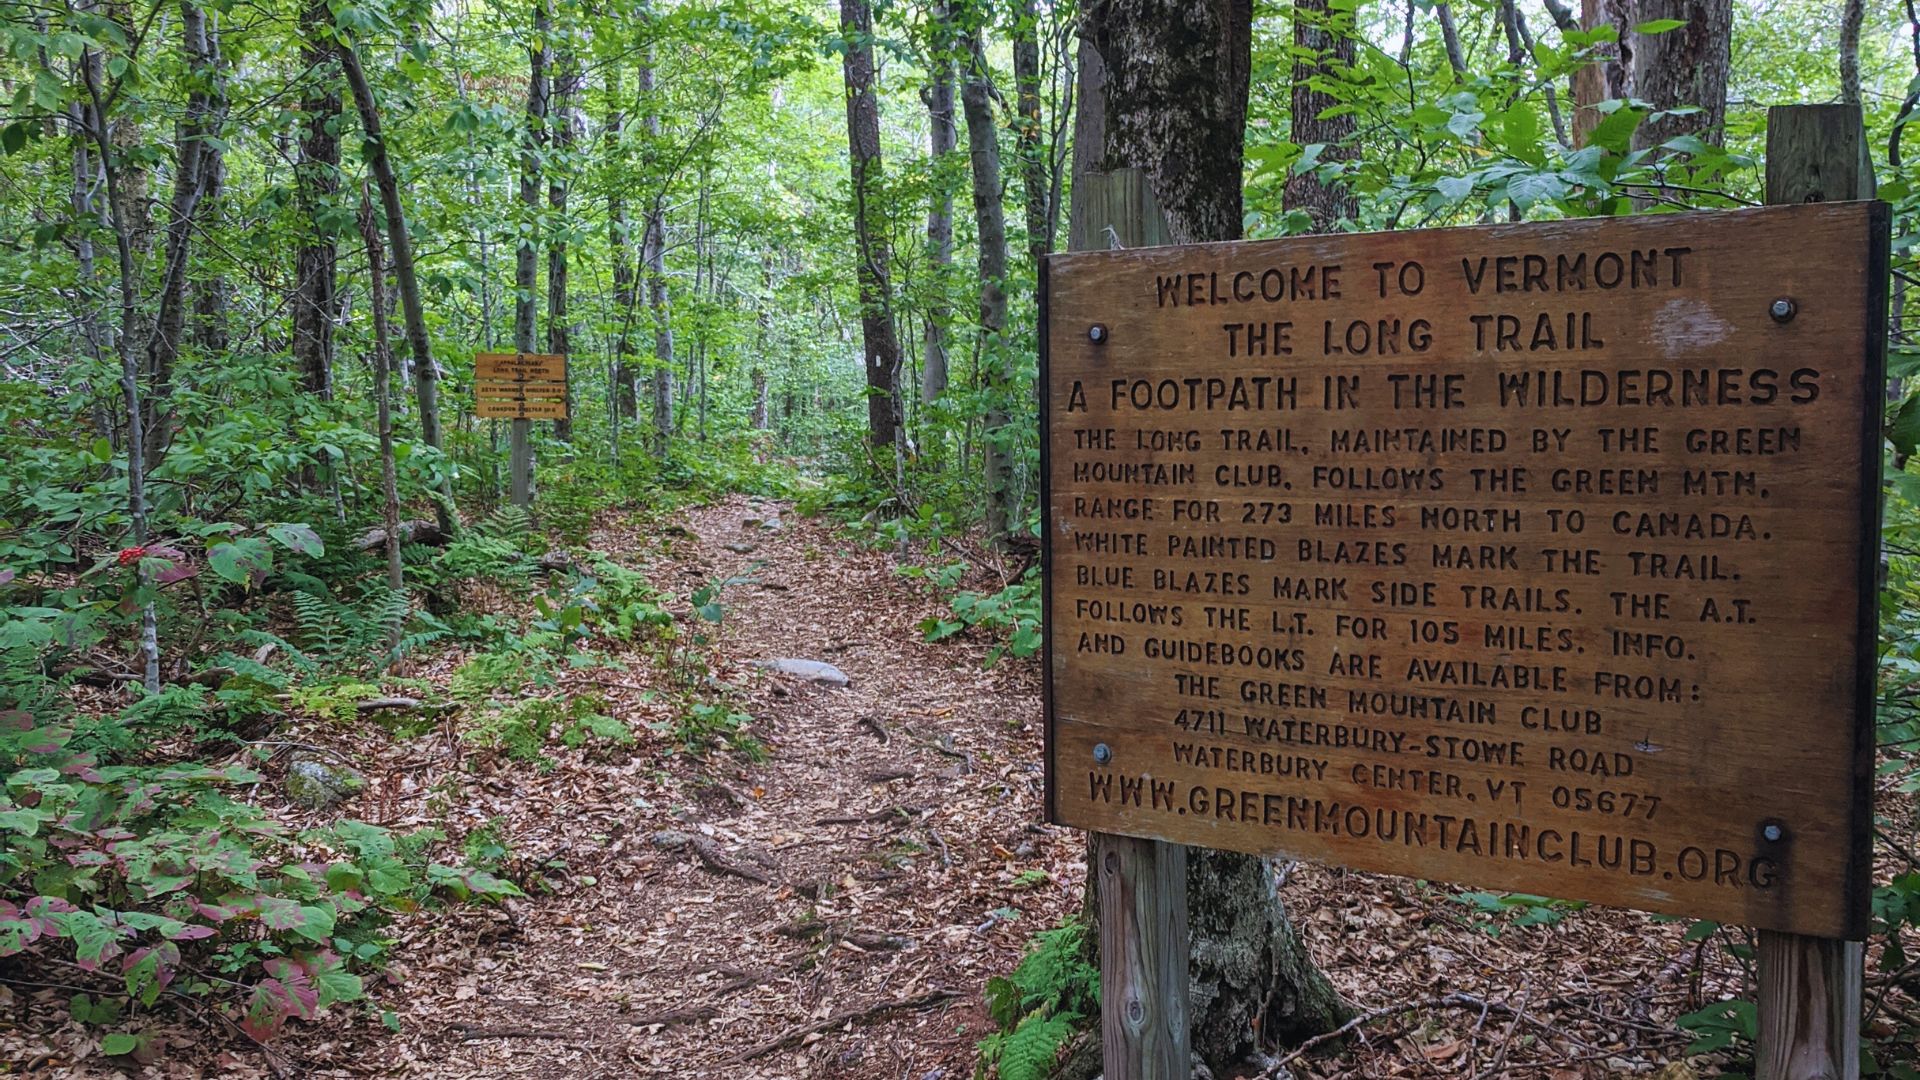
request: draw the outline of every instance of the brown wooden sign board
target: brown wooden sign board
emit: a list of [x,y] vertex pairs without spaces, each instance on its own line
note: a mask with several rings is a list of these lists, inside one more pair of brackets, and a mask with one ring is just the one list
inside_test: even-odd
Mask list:
[[1754,210],[1078,253],[1050,257],[1042,297],[1049,816],[1073,827],[1536,893],[1833,938],[1863,935],[1869,895],[1874,641],[1888,217],[1880,203],[1836,203]]
[[475,384],[475,396],[483,398],[506,398],[511,399],[542,398],[563,399],[567,392],[567,384],[563,382],[500,382],[482,381]]
[[564,356],[555,354],[489,353],[478,353],[475,359],[476,381],[566,381],[566,362]]
[[564,419],[569,414],[564,399],[537,399],[491,398],[483,397],[476,400],[476,416],[483,418],[529,419]]

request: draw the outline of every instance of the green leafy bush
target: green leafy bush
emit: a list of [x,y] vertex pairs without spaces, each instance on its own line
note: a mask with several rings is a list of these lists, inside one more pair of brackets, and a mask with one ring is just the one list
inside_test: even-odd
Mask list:
[[1028,571],[1020,580],[992,594],[963,591],[949,598],[950,618],[930,617],[919,624],[926,641],[935,642],[950,638],[974,627],[984,628],[1003,638],[988,653],[985,663],[990,667],[1005,655],[1022,658],[1034,655],[1042,645],[1040,570],[1036,567]]
[[[125,998],[151,1007],[164,992],[211,997],[237,988],[247,995],[242,1026],[256,1038],[270,1038],[291,1018],[310,1019],[329,1004],[357,1000],[364,994],[360,972],[381,962],[386,946],[379,930],[395,912],[412,909],[439,887],[462,899],[516,895],[514,886],[485,874],[403,858],[398,841],[384,830],[354,822],[296,835],[226,791],[262,778],[244,765],[105,765],[96,751],[77,746],[74,726],[39,722],[25,711],[0,712],[0,759],[7,771],[0,808],[0,959],[56,955],[121,981]],[[114,1011],[91,1005],[75,1013],[111,1018]]]
[[1099,968],[1086,960],[1086,924],[1071,920],[1057,928],[1036,934],[1029,951],[1010,977],[990,977],[985,988],[989,1015],[998,1030],[979,1043],[981,1076],[991,1071],[1002,1080],[1043,1080],[1050,1075],[1060,1048],[1080,1021],[1097,1014],[1100,1001]]

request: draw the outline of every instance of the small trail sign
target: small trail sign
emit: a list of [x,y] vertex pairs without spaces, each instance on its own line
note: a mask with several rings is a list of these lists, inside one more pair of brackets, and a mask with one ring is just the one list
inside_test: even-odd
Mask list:
[[1053,255],[1048,263],[1043,334],[1048,800],[1052,820],[1081,828],[1553,895],[1832,938],[1863,934],[1868,904],[1874,640],[1888,217],[1882,203],[1854,203]]
[[483,418],[525,419],[563,419],[568,416],[566,357],[556,354],[482,353],[476,355],[475,367],[476,414]]

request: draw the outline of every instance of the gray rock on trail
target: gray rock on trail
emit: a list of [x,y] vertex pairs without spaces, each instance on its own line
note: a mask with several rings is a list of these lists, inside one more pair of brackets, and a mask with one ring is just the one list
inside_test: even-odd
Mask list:
[[743,555],[751,553],[758,549],[758,544],[749,542],[730,542],[723,545],[726,550]]
[[850,683],[849,676],[833,665],[822,661],[794,658],[775,658],[750,661],[753,667],[799,678],[808,681],[838,687],[847,687]]
[[366,779],[355,770],[341,765],[331,764],[313,755],[297,755],[291,759],[284,781],[286,793],[295,802],[316,810],[325,810],[344,799],[365,789]]
[[741,525],[742,529],[758,529],[770,532],[779,532],[783,527],[783,522],[778,516],[768,517],[769,518],[750,517],[743,519]]

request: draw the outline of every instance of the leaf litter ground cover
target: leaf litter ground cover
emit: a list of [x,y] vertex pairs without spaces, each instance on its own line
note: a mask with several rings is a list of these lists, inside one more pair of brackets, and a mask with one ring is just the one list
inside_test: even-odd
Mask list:
[[[35,1075],[868,1078],[959,1080],[974,1075],[977,1043],[993,1030],[982,995],[987,978],[1012,971],[1032,938],[1078,908],[1084,873],[1083,838],[1042,824],[1037,662],[981,663],[995,643],[976,631],[930,645],[919,626],[946,610],[940,598],[896,573],[892,555],[860,547],[822,522],[776,517],[784,506],[739,498],[687,512],[665,532],[608,519],[591,547],[646,573],[662,591],[686,598],[714,581],[738,580],[701,601],[724,609],[711,679],[740,688],[726,708],[767,751],[763,761],[717,748],[691,755],[671,732],[658,669],[637,654],[623,667],[563,671],[553,694],[595,694],[640,737],[633,747],[547,745],[549,767],[474,750],[449,712],[410,727],[304,719],[276,736],[356,762],[368,788],[338,811],[396,829],[436,826],[471,851],[491,852],[530,896],[495,907],[463,906],[403,918],[389,980],[369,982],[375,1010],[391,1010],[397,1031],[342,1007],[262,1048],[206,1009],[165,1014],[149,1029],[166,1051],[150,1065],[103,1057],[98,1033],[71,1021],[76,981],[0,977],[0,1061]],[[1740,990],[1738,961],[1684,924],[1632,913],[1538,903],[1302,864],[1282,868],[1283,893],[1319,963],[1365,1018],[1348,1039],[1286,1063],[1293,1075],[1334,1077],[1711,1075],[1729,1060],[1722,1051],[1677,1061],[1696,1036],[1675,1022]],[[753,661],[786,657],[828,661],[850,678],[843,689],[763,671]],[[445,688],[462,658],[454,651],[411,661],[403,674]],[[292,825],[322,822],[261,784],[253,797]],[[506,611],[514,598],[480,587],[467,602]],[[264,769],[277,779],[287,760],[278,754]]]

